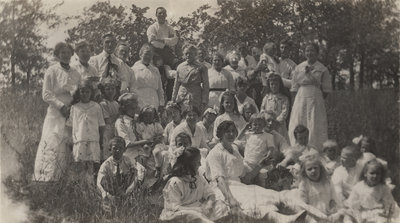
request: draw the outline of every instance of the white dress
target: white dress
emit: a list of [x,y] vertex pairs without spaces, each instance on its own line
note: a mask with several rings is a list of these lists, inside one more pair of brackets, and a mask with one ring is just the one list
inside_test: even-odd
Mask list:
[[240,203],[240,207],[243,209],[243,213],[251,217],[260,219],[265,217],[268,213],[277,211],[279,209],[274,205],[280,203],[280,193],[276,191],[267,189],[254,185],[246,185],[240,182],[240,177],[244,170],[243,158],[240,154],[237,147],[233,144],[233,153],[229,152],[219,143],[212,149],[207,157],[207,161],[210,171],[208,178],[212,181],[212,186],[216,194],[216,198],[225,202],[225,197],[217,186],[216,179],[223,176],[234,198]]
[[208,70],[209,88],[209,97],[208,106],[213,108],[217,110],[219,110],[220,102],[220,96],[226,89],[230,90],[234,90],[234,88],[235,84],[231,73],[227,70],[223,69],[219,72],[214,69],[215,68],[211,68]]
[[132,68],[134,72],[135,76],[134,81],[134,87],[133,91],[137,93],[138,97],[139,107],[141,108],[147,105],[153,105],[157,110],[159,106],[163,106],[165,101],[164,98],[164,93],[160,74],[157,68],[151,64],[147,66],[142,63],[142,61],[137,61]]
[[70,137],[65,127],[66,119],[60,112],[61,107],[64,105],[68,106],[72,101],[72,94],[75,92],[80,81],[80,75],[75,69],[71,68],[68,70],[63,69],[60,64],[53,64],[45,73],[43,85],[42,96],[44,101],[49,104],[43,126],[42,135],[38,148],[35,163],[33,180],[46,182],[49,181],[56,181],[60,179],[64,173],[67,162],[67,158],[70,153],[66,146],[67,141]]
[[[352,191],[348,199],[345,203],[353,212],[355,217],[361,218],[362,222],[377,222],[381,223],[392,222],[399,222],[400,218],[400,210],[396,202],[393,197],[391,190],[389,186],[385,184],[380,184],[376,186],[372,187],[368,186],[364,181],[360,181],[354,186]],[[379,215],[383,213],[392,213],[388,218]]]
[[277,127],[277,131],[288,140],[289,140],[287,127],[286,122],[287,124],[286,120],[290,110],[290,106],[288,97],[280,93],[276,94],[269,93],[264,96],[261,107],[261,111],[272,111],[277,115],[276,119],[279,123],[279,126]]
[[[332,92],[331,77],[326,67],[319,62],[318,61],[311,65],[306,61],[297,66],[293,75],[291,92],[297,92],[291,114],[289,126],[289,138],[292,145],[296,143],[293,132],[296,126],[300,124],[306,126],[309,130],[309,144],[315,147],[318,151],[322,151],[322,145],[328,138],[328,127],[325,103],[322,92]],[[308,67],[311,71],[306,74],[306,67]]]
[[72,127],[73,151],[73,157],[75,162],[88,161],[100,162],[101,155],[100,146],[100,139],[99,128],[105,126],[105,124],[101,107],[95,102],[91,101],[87,103],[82,103],[80,102],[72,106],[69,118],[66,125]]
[[163,190],[164,204],[164,208],[160,216],[161,220],[185,219],[185,222],[190,222],[196,220],[196,222],[212,222],[228,214],[228,208],[223,202],[216,202],[216,203],[211,214],[205,214],[202,206],[208,197],[215,195],[210,185],[206,182],[204,178],[200,176],[196,176],[196,180],[195,182],[196,188],[191,188],[190,183],[194,179],[190,176],[186,175],[181,177],[172,177],[167,183]]

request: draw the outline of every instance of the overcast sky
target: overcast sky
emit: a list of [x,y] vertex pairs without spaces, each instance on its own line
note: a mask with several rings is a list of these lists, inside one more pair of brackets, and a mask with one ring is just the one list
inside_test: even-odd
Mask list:
[[[200,7],[201,5],[208,4],[213,7],[217,6],[216,0],[114,0],[110,1],[112,5],[121,5],[129,9],[132,4],[142,8],[147,6],[150,8],[145,16],[150,17],[155,17],[155,11],[157,7],[161,6],[166,8],[168,13],[168,19],[176,20],[180,18],[179,17],[188,15]],[[82,13],[84,8],[88,8],[98,1],[105,1],[103,0],[64,0],[64,4],[57,9],[56,12],[59,15],[63,17],[69,16],[78,15]],[[52,48],[57,42],[65,40],[67,36],[66,31],[75,25],[72,21],[71,23],[59,26],[56,30],[44,31],[49,37],[46,45]],[[48,7],[52,7],[58,3],[62,2],[62,0],[43,0],[44,5]]]

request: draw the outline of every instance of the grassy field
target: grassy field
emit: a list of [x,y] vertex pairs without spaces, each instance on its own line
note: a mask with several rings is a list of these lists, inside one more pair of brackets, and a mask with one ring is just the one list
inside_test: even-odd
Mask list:
[[[37,148],[40,139],[41,129],[45,115],[47,106],[38,95],[18,95],[2,92],[0,99],[0,115],[1,133],[0,137],[1,155],[1,171],[2,181],[6,186],[4,191],[15,200],[24,202],[29,208],[29,222],[156,222],[162,208],[159,201],[160,193],[153,194],[152,199],[139,195],[128,200],[116,214],[112,220],[105,215],[101,209],[99,195],[93,187],[78,184],[72,180],[67,178],[53,185],[35,185],[30,182]],[[392,89],[386,90],[368,90],[352,92],[348,91],[341,91],[335,92],[328,97],[327,106],[330,138],[335,139],[339,142],[340,146],[344,146],[350,143],[352,138],[361,134],[367,135],[375,139],[379,150],[378,155],[387,160],[392,173],[392,177],[396,185],[399,185],[399,104],[395,93]],[[394,191],[395,198],[400,201],[400,195],[398,188]],[[229,222],[239,222],[244,220],[230,219]]]

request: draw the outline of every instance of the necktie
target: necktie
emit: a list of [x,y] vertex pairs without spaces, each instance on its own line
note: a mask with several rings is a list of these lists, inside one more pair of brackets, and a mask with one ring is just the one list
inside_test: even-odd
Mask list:
[[111,55],[108,55],[107,59],[108,61],[106,68],[105,77],[109,77],[109,76],[111,77],[112,76],[111,73],[111,68],[112,64],[111,59]]
[[118,161],[117,166],[117,170],[116,175],[117,185],[120,186],[121,184],[121,177],[120,168],[120,164]]

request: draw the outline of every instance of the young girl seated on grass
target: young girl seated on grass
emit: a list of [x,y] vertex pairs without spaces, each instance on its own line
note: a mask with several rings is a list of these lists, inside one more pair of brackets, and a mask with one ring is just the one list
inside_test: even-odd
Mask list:
[[308,222],[337,222],[344,213],[341,209],[338,213],[338,211],[342,206],[337,197],[337,195],[333,185],[322,163],[317,157],[313,156],[309,156],[302,161],[300,175],[299,191],[300,199],[309,206],[306,206],[306,210],[309,211]]
[[93,184],[94,164],[96,163],[100,163],[102,137],[105,124],[102,111],[100,105],[93,101],[92,100],[94,90],[92,82],[89,80],[83,80],[80,84],[77,97],[79,98],[79,102],[72,105],[69,118],[66,124],[68,127],[72,127],[73,151],[73,157],[76,174],[89,182]]
[[[386,170],[385,165],[376,159],[374,159],[367,162],[362,170],[361,181],[354,185],[349,197],[345,203],[351,210],[351,214],[356,221],[353,222],[376,222],[380,223],[393,222],[400,222],[400,210],[391,192],[391,188],[385,183],[386,175]],[[349,218],[346,218],[347,222],[351,222]]]
[[170,177],[163,191],[164,203],[164,208],[160,216],[161,221],[162,220],[189,222],[212,222],[223,216],[224,213],[227,213],[227,209],[224,203],[220,202],[216,203],[215,194],[206,180],[197,173],[200,166],[200,161],[201,157],[200,152],[197,148],[183,146],[176,149],[177,156],[169,176]]
[[329,176],[331,176],[336,168],[339,166],[340,166],[340,158],[339,147],[336,141],[332,140],[327,140],[327,141],[323,143],[323,163]]

